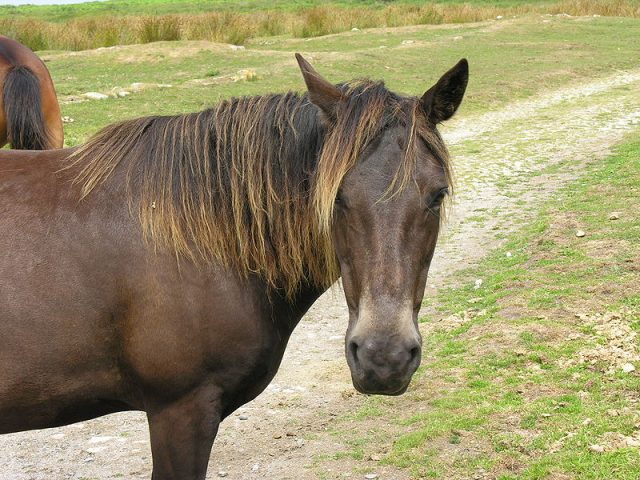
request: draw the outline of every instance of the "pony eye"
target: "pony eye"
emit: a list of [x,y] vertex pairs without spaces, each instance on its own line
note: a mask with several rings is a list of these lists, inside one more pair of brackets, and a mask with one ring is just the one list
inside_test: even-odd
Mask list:
[[430,199],[428,207],[431,210],[438,210],[441,205],[444,199],[448,193],[448,189],[449,188],[445,187],[436,192],[434,196]]

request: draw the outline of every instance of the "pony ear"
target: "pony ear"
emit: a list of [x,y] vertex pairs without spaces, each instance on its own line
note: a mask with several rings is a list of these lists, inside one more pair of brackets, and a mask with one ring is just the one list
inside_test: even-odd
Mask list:
[[330,120],[335,118],[336,107],[343,95],[338,88],[329,82],[316,72],[310,64],[297,52],[295,55],[307,87],[310,101],[318,107]]
[[465,92],[468,81],[468,63],[466,59],[461,59],[456,65],[442,76],[435,85],[425,92],[420,101],[422,107],[430,122],[437,124],[447,120],[453,116],[461,102]]

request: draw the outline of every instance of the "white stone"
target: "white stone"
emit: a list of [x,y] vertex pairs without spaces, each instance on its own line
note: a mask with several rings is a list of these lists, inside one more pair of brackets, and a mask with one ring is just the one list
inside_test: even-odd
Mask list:
[[94,100],[103,100],[109,98],[108,95],[103,94],[98,92],[88,92],[83,95],[86,98]]
[[93,436],[88,442],[88,443],[93,444],[98,443],[102,443],[113,440],[116,437],[110,436]]
[[85,451],[92,454],[100,452],[106,449],[106,447],[102,446],[104,447],[97,447],[87,448]]
[[633,364],[629,363],[625,363],[622,367],[623,372],[628,373],[630,373],[636,370],[635,366]]

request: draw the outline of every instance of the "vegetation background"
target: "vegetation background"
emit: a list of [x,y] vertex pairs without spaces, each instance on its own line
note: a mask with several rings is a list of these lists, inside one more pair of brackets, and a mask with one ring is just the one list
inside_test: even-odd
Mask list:
[[54,49],[79,50],[125,44],[146,43],[164,40],[207,40],[242,45],[250,38],[287,34],[305,38],[341,32],[356,28],[363,28],[474,22],[505,16],[535,13],[640,17],[640,4],[638,0],[474,0],[452,0],[429,2],[414,0],[335,0],[331,1],[305,0],[246,1],[228,0],[191,0],[183,2],[164,0],[112,0],[73,5],[35,6],[0,6],[0,31],[36,50]]

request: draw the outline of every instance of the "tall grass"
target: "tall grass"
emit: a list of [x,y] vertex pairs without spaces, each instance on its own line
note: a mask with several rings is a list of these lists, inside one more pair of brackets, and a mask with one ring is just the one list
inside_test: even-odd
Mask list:
[[180,40],[181,38],[181,22],[172,15],[168,15],[164,16],[147,16],[141,18],[140,27],[140,43],[148,43],[165,40],[167,41]]
[[518,15],[530,13],[566,13],[572,15],[590,15],[640,17],[640,3],[636,0],[562,0],[556,3],[530,4],[502,8],[488,5],[426,3],[422,5],[397,3],[380,8],[369,6],[355,7],[341,7],[328,5],[301,9],[297,11],[266,11],[235,13],[229,11],[194,14],[83,17],[60,23],[49,22],[33,18],[9,17],[0,18],[0,32],[17,40],[35,50],[59,49],[64,50],[79,50],[125,44],[178,40],[207,40],[241,45],[250,38],[288,34],[298,37],[312,37],[341,32],[354,28],[393,27],[412,25],[473,22],[494,18],[498,15]]

